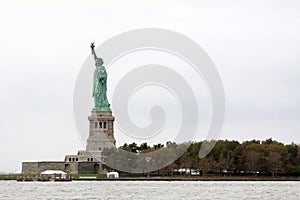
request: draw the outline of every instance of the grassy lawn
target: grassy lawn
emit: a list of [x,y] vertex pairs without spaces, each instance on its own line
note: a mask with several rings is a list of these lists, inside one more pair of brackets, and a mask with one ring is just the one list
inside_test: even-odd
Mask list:
[[0,174],[0,180],[3,179],[7,179],[7,178],[11,179],[11,178],[15,179],[17,176],[17,174]]
[[71,174],[72,179],[73,178],[86,177],[93,177],[102,178],[106,178],[106,174]]

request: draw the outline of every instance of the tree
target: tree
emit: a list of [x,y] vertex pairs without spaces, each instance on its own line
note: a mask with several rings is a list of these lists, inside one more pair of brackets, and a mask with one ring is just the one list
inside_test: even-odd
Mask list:
[[210,167],[214,175],[215,175],[216,172],[218,168],[218,164],[214,158],[215,157],[209,157],[209,161]]
[[296,163],[295,161],[296,165],[300,165],[300,146],[298,146],[297,156],[296,159]]
[[128,145],[126,142],[123,146],[119,147],[121,149],[129,152],[138,153],[138,149],[139,149],[136,143],[132,142],[134,143]]
[[244,152],[245,161],[245,165],[246,169],[249,173],[256,173],[258,171],[260,164],[262,153],[256,151],[252,149],[246,149]]
[[266,157],[267,163],[268,161],[268,166],[269,170],[274,178],[278,172],[278,171],[282,170],[283,167],[281,159],[281,154],[277,152],[271,151],[270,153],[269,151],[269,155]]
[[158,143],[159,144],[154,144],[153,147],[155,149],[159,149],[164,147],[164,144]]
[[[234,173],[239,173],[243,171],[252,174],[258,172],[265,174],[271,174],[275,176],[279,173],[285,173],[291,175],[295,175],[299,174],[300,160],[300,146],[293,143],[285,145],[270,138],[264,141],[253,140],[240,143],[236,141],[221,140],[215,141],[189,142],[178,144],[168,141],[165,146],[159,143],[150,147],[146,142],[139,145],[135,143],[129,144],[125,144],[118,149],[131,153],[127,157],[124,153],[118,154],[105,149],[102,156],[106,162],[110,161],[120,168],[133,171],[145,172],[154,169],[156,170],[160,167],[165,167],[157,172],[173,173],[174,169],[184,168],[191,171],[191,169],[201,169],[204,176],[211,172],[221,174],[224,169]],[[202,145],[209,142],[213,142],[216,146],[203,158],[199,160],[199,151]],[[169,160],[170,157],[174,160]]]
[[105,158],[105,165],[110,167],[119,171],[124,171],[132,173],[134,173],[136,172],[135,168],[137,156],[136,154],[122,149],[118,149]]
[[175,142],[167,141],[166,143],[166,147],[169,148],[176,149],[177,148],[177,144]]
[[226,160],[223,155],[223,153],[221,153],[219,157],[217,165],[218,167],[218,168],[219,173],[220,175],[223,170],[227,170],[227,165]]
[[266,148],[265,145],[255,143],[251,143],[244,147],[242,155],[243,155],[244,159],[244,170],[250,174],[256,173],[257,171],[261,171],[264,166],[264,156],[266,152]]
[[278,142],[274,140],[271,139],[273,138],[269,138],[269,139],[264,140],[266,141],[262,141],[262,144],[270,145],[274,144],[279,145],[283,145],[283,143]]
[[199,168],[202,172],[202,175],[206,177],[207,173],[210,169],[210,165],[209,160],[205,157],[201,159],[200,160],[198,163]]
[[138,148],[137,146],[137,149],[139,152],[144,152],[150,149],[150,146],[148,146],[147,142],[142,143]]
[[180,163],[180,168],[184,168],[186,172],[187,169],[189,169],[191,175],[192,160],[190,154],[189,156],[189,152],[186,151],[179,159]]

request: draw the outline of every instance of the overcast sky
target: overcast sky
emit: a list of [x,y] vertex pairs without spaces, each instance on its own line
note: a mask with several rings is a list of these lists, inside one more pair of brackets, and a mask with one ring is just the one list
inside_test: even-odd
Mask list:
[[[19,1],[11,0],[0,3],[0,89],[1,93],[0,104],[0,171],[12,172],[19,169],[22,160],[63,160],[65,154],[73,154],[84,147],[75,124],[73,114],[73,94],[76,78],[83,63],[90,53],[89,44],[94,39],[98,44],[117,34],[134,29],[143,28],[158,28],[169,29],[184,34],[198,43],[210,56],[219,72],[224,85],[226,97],[226,118],[221,138],[226,139],[244,140],[273,138],[285,143],[300,143],[300,36],[300,2],[296,0],[257,0],[241,1],[237,0],[219,1],[214,0],[206,1],[173,1],[140,0],[130,1],[102,1],[98,0],[72,1],[63,0],[57,1],[41,1],[37,0]],[[115,132],[116,138],[121,138],[120,132]]]

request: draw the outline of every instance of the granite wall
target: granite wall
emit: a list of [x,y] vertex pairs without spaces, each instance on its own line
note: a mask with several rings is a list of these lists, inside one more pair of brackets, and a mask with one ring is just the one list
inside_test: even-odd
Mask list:
[[59,170],[72,174],[88,174],[105,173],[105,172],[102,167],[102,164],[98,162],[71,162],[49,161],[46,161],[42,162],[23,162],[22,165],[22,174],[38,174],[46,170]]

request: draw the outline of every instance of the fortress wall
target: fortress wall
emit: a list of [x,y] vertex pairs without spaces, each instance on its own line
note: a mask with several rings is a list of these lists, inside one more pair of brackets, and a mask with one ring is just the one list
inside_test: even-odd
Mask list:
[[65,162],[62,162],[46,161],[44,162],[38,162],[38,173],[40,173],[46,170],[58,170],[65,171]]
[[23,162],[22,165],[22,174],[37,174],[38,172],[38,162]]
[[98,173],[102,171],[101,165],[100,163],[92,162],[82,162],[78,163],[78,173],[81,174],[94,174]]
[[39,174],[44,171],[47,170],[59,170],[72,174],[91,174],[104,173],[101,163],[97,162],[70,162],[50,161],[44,161],[42,162],[23,162],[22,165],[22,174]]

